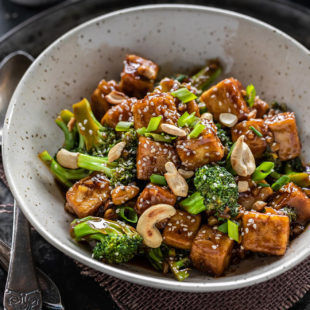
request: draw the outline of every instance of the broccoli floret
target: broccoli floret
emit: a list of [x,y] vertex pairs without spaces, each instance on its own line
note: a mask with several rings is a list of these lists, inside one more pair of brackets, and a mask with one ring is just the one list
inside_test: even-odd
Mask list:
[[298,157],[293,159],[292,159],[285,162],[285,172],[286,174],[300,172],[304,172],[305,170],[305,168],[300,158]]
[[190,265],[190,260],[188,257],[184,257],[179,260],[168,260],[169,265],[171,270],[175,277],[178,281],[182,281],[188,277],[189,275],[189,270],[191,270],[187,267]]
[[229,208],[231,217],[235,217],[238,213],[238,190],[237,185],[232,174],[230,173],[223,167],[215,165],[206,165],[196,170],[194,184],[197,190],[204,198],[204,202],[206,206],[208,211],[214,211],[216,216],[220,216],[222,214],[227,213],[225,209]]
[[106,126],[102,126],[97,120],[94,116],[92,112],[91,107],[87,99],[84,98],[83,100],[73,105],[73,111],[79,133],[83,136],[86,149],[87,152],[93,155],[103,156],[107,154],[111,147],[117,143],[116,133],[114,129]]
[[289,207],[285,207],[281,209],[278,211],[282,212],[289,217],[291,223],[292,223],[296,222],[297,218],[297,215],[295,209]]
[[216,124],[217,130],[217,135],[223,145],[227,150],[227,154],[229,152],[233,144],[233,143],[229,134],[225,129],[223,129],[220,123],[218,123]]
[[93,258],[112,264],[125,263],[132,259],[139,251],[142,244],[143,238],[138,234],[134,228],[120,221],[107,220],[102,218],[90,216],[82,219],[76,219],[71,224],[71,236],[77,241],[86,241],[91,244],[94,240],[96,243],[93,249]]
[[68,124],[72,117],[73,119],[73,113],[68,110],[62,110],[61,112],[56,119],[55,122],[62,131],[63,131],[65,140],[63,145],[63,149],[64,148],[68,150],[72,150],[74,147],[76,143],[77,133],[75,126],[74,129],[70,131],[68,127]]

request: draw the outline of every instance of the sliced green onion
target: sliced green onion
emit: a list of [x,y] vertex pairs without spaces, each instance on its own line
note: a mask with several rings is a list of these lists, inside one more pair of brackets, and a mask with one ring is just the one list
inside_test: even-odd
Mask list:
[[140,135],[145,135],[145,134],[147,131],[146,127],[143,127],[136,130],[136,132]]
[[150,179],[151,183],[159,185],[167,185],[167,183],[165,177],[161,175],[156,174],[152,174],[150,177]]
[[220,227],[219,225],[217,229],[222,232],[225,233],[229,232],[228,231],[228,225],[227,220],[226,222],[220,225]]
[[178,120],[178,126],[181,127],[188,126],[186,127],[191,127],[194,123],[195,121],[199,119],[199,118],[195,116],[196,113],[194,112],[190,114],[187,112],[185,112]]
[[281,176],[281,174],[277,173],[279,172],[273,171],[272,172],[270,175],[271,177],[275,179],[279,179]]
[[197,98],[197,96],[189,91],[187,88],[181,88],[171,93],[171,95],[177,98],[184,103],[186,103],[193,100]]
[[227,221],[228,225],[228,235],[229,237],[237,242],[239,242],[239,227],[238,223],[237,223],[233,221],[229,220]]
[[257,185],[261,187],[269,187],[271,186],[267,183],[258,183]]
[[273,170],[274,168],[274,163],[272,162],[266,162],[268,161],[261,163],[255,170],[252,176],[252,180],[258,182],[256,181],[261,181],[265,179]]
[[166,134],[149,133],[148,132],[146,133],[145,134],[146,137],[150,137],[154,139],[156,141],[161,142],[172,143],[176,138],[177,137],[173,137]]
[[191,214],[193,214],[195,215],[200,213],[205,210],[206,210],[206,207],[204,203],[204,199],[199,192],[196,192],[182,201],[180,202],[180,206],[186,211]]
[[175,79],[176,80],[180,82],[181,84],[186,78],[187,80],[188,76],[183,74],[178,74]]
[[133,126],[133,122],[119,121],[121,122],[118,122],[115,128],[116,131],[122,131],[120,132],[129,131],[132,126]]
[[290,182],[290,180],[289,176],[285,175],[284,175],[280,177],[277,181],[273,183],[271,187],[274,191],[278,191],[283,185],[285,185]]
[[188,136],[188,138],[196,138],[202,133],[205,128],[205,126],[199,122],[194,126],[194,128],[193,129]]
[[119,212],[120,213],[118,213],[120,217],[128,222],[133,223],[137,223],[138,219],[138,216],[136,212],[133,208],[126,206],[124,207],[122,207],[118,208]]
[[249,106],[249,107],[253,107],[254,105],[254,103],[256,95],[256,91],[254,86],[252,85],[254,84],[251,84],[247,86],[246,91],[246,98],[247,98],[246,100]]
[[[180,118],[178,120],[178,126],[181,127],[185,126],[185,122],[186,118],[190,115],[187,111],[185,112],[184,112]],[[194,115],[193,112],[192,114]]]
[[248,128],[250,129],[259,137],[263,137],[262,133],[258,131],[255,127],[251,126]]
[[148,125],[146,129],[148,133],[149,132],[155,131],[157,130],[162,119],[162,115],[160,115],[156,117],[152,117],[150,120]]

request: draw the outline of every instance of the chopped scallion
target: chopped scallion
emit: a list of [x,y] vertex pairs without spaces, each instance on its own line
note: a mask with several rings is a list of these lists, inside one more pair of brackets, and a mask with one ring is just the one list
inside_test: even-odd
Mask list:
[[183,74],[178,74],[175,79],[176,80],[180,82],[181,83],[186,79],[188,79],[188,76]]
[[128,222],[133,223],[137,223],[138,219],[138,216],[136,212],[133,208],[126,206],[124,207],[122,207],[118,208],[119,212],[120,213],[118,213],[120,217]]
[[147,131],[146,127],[143,127],[136,130],[136,132],[140,135],[144,135]]
[[246,91],[246,100],[249,106],[249,107],[253,107],[254,105],[254,103],[256,95],[256,91],[254,86],[252,85],[254,84],[251,84],[247,86]]
[[204,199],[199,192],[196,192],[182,201],[180,202],[180,206],[186,211],[191,214],[198,214],[207,209],[204,203]]
[[285,175],[284,175],[280,177],[277,181],[273,183],[271,187],[274,191],[278,191],[283,185],[285,185],[290,182],[290,180],[289,176]]
[[193,129],[188,136],[188,138],[196,138],[202,133],[205,128],[205,126],[199,122],[194,126],[194,128]]
[[145,135],[146,137],[150,137],[154,139],[156,141],[161,142],[172,143],[176,138],[177,137],[168,136],[170,135],[164,134],[150,133],[146,132]]
[[256,181],[261,181],[265,179],[273,170],[274,168],[274,163],[272,162],[266,162],[268,161],[261,163],[255,170],[252,176],[252,180],[258,182]]
[[222,232],[225,233],[229,232],[228,231],[228,225],[227,220],[226,222],[220,225],[220,227],[219,225],[217,229]]
[[189,91],[187,88],[181,88],[171,93],[171,95],[177,98],[184,103],[186,103],[193,100],[197,98],[197,96]]
[[188,127],[192,126],[193,123],[198,119],[195,115],[195,112],[194,112],[190,114],[187,112],[185,112],[178,120],[178,126],[181,127],[188,126]]
[[118,122],[115,128],[116,131],[121,131],[121,132],[125,131],[129,131],[132,126],[133,126],[133,122],[119,121],[121,122]]
[[146,130],[148,132],[156,131],[157,130],[162,119],[162,116],[160,115],[156,117],[153,117],[151,118],[147,127]]
[[167,183],[165,177],[161,175],[156,174],[152,174],[150,177],[150,179],[151,183],[159,185],[167,185]]
[[239,227],[238,223],[237,223],[233,221],[229,220],[227,221],[228,225],[228,235],[229,237],[237,242],[239,242]]
[[271,186],[267,183],[258,183],[257,185],[261,187],[269,187]]
[[263,137],[262,133],[258,131],[255,127],[251,126],[249,128],[259,137]]

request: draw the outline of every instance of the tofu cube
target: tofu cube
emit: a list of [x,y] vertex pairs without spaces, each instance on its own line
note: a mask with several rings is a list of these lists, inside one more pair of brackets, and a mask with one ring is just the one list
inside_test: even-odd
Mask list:
[[186,137],[187,138],[179,138],[176,145],[176,149],[179,156],[184,166],[189,169],[196,169],[204,165],[209,163],[218,161],[222,159],[224,155],[224,148],[216,133],[216,128],[213,122],[203,119],[202,122],[205,126],[204,130],[198,138],[194,138],[190,139]]
[[201,95],[200,100],[205,103],[207,108],[209,112],[213,114],[214,119],[218,121],[220,113],[231,113],[237,116],[239,121],[246,119],[249,109],[243,97],[242,92],[243,88],[240,82],[233,78],[223,80],[216,85],[212,87]]
[[192,215],[184,211],[177,210],[177,212],[174,216],[170,218],[164,230],[163,235],[163,239],[164,243],[170,246],[186,250],[190,250],[192,246],[193,241],[199,229],[201,221],[201,215]]
[[154,80],[156,79],[159,68],[158,65],[151,61],[141,57],[134,55],[127,55],[124,64],[124,68],[121,74],[121,78],[120,87],[123,92],[130,96],[139,98],[143,98],[146,94],[148,92],[152,91],[154,86]]
[[[267,147],[266,137],[271,135],[269,131],[268,132],[268,127],[265,123],[263,119],[250,119],[252,120],[247,120],[240,122],[235,126],[231,129],[232,139],[234,143],[241,135],[245,135],[245,141],[250,148],[255,158],[261,158]],[[263,137],[258,136],[250,129],[251,125],[263,135]]]
[[110,184],[106,177],[102,174],[98,173],[95,173],[90,176],[88,176],[75,183],[66,193],[67,207],[68,209],[73,211],[79,218],[82,218],[94,214],[99,208],[110,196]]
[[148,180],[153,173],[162,175],[166,172],[165,167],[166,162],[171,161],[178,167],[179,165],[179,161],[178,156],[173,146],[169,144],[165,143],[157,142],[143,136],[139,136],[139,140],[137,154],[137,178],[141,180]]
[[130,185],[124,186],[125,185],[121,185],[116,187],[111,191],[111,196],[113,204],[116,205],[121,205],[137,196],[139,192],[140,191],[138,186],[134,185]]
[[169,189],[165,187],[162,187],[149,183],[143,190],[139,196],[136,203],[135,208],[135,209],[138,214],[142,214],[145,210],[154,205],[162,203],[167,204],[174,206],[176,202],[176,196],[172,193],[171,193]]
[[310,198],[304,193],[300,187],[291,182],[283,186],[282,187],[272,201],[271,204],[272,207],[278,210],[286,206],[294,208],[296,212],[297,216],[297,220],[300,224],[304,224],[310,220]]
[[267,214],[252,211],[250,212],[245,212],[242,218],[243,234],[242,241],[242,245],[245,250],[249,250],[255,252],[259,252],[272,255],[284,255],[287,247],[289,238],[290,230],[290,222],[288,216],[285,215]]
[[256,118],[263,118],[263,116],[267,113],[270,108],[268,104],[269,103],[267,103],[259,98],[260,97],[256,96],[253,107],[257,111],[256,114]]
[[137,100],[134,98],[127,98],[129,99],[125,100],[119,104],[111,107],[105,114],[101,120],[101,125],[106,125],[110,127],[115,128],[118,122],[123,121],[133,121],[132,107]]
[[279,143],[279,149],[278,153],[279,155],[279,159],[283,161],[287,160],[292,159],[299,156],[301,151],[301,146],[300,142],[296,123],[295,116],[293,112],[286,112],[277,114],[272,117],[267,119],[266,122],[272,132],[274,136],[275,142]]
[[190,257],[192,261],[194,266],[199,270],[208,272],[214,275],[219,276],[223,274],[224,270],[228,267],[230,260],[232,252],[234,241],[230,239],[227,235],[221,232],[206,225],[203,225],[200,229],[194,240],[190,253]]
[[157,116],[162,116],[162,123],[166,123],[176,125],[179,117],[174,100],[174,97],[167,93],[155,93],[148,95],[143,99],[136,102],[133,106],[134,123],[136,129],[148,126],[150,119]]

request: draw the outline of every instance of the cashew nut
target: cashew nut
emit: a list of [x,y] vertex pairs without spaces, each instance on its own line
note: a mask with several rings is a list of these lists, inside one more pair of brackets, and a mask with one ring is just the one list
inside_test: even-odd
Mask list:
[[241,135],[237,140],[231,154],[231,163],[232,167],[239,176],[247,176],[252,175],[256,168],[255,160],[253,155],[249,147],[244,141],[244,135]]
[[105,96],[106,101],[107,101],[111,104],[115,105],[119,104],[125,100],[127,98],[128,98],[124,93],[117,91],[113,90],[115,91],[110,92],[109,94]]
[[194,171],[184,170],[180,168],[181,169],[178,169],[179,174],[186,179],[190,178],[194,175]]
[[211,113],[207,112],[203,113],[200,117],[202,119],[206,119],[210,121],[213,121],[213,115]]
[[108,154],[108,161],[111,162],[115,161],[116,160],[121,157],[122,152],[124,149],[126,145],[126,143],[124,142],[119,142],[111,148]]
[[66,168],[73,169],[77,169],[78,167],[77,162],[79,153],[73,152],[71,152],[63,148],[59,150],[56,156],[56,158],[59,164],[64,167]]
[[141,65],[138,69],[138,73],[143,76],[151,80],[156,78],[156,73],[157,73],[154,67],[153,66],[149,66]]
[[171,190],[176,196],[187,197],[188,193],[188,184],[178,171],[175,166],[173,162],[168,162],[165,164],[165,168],[167,172],[164,175],[169,187]]
[[236,124],[238,120],[237,116],[231,113],[221,113],[219,116],[219,120],[223,125],[228,127],[232,127]]
[[161,234],[159,230],[154,226],[159,222],[176,214],[176,210],[173,206],[166,204],[158,204],[152,206],[142,213],[138,221],[136,229],[139,234],[143,237],[145,245],[152,248],[158,248],[161,244],[163,239]]
[[171,135],[183,137],[187,135],[186,131],[174,125],[164,123],[160,125],[160,127],[162,131]]

